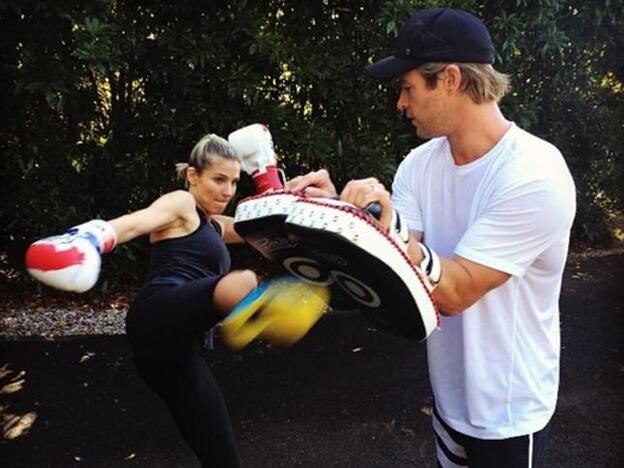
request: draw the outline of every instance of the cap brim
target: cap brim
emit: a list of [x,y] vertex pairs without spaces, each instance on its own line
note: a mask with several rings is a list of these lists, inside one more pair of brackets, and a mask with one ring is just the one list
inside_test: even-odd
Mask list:
[[389,56],[365,67],[365,72],[375,78],[382,80],[388,80],[403,74],[412,69],[417,67],[423,63],[393,56]]

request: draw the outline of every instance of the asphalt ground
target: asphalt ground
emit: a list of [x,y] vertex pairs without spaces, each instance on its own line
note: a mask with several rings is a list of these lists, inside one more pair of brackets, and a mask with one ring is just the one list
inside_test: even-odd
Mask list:
[[[323,318],[302,342],[290,349],[277,349],[257,342],[241,352],[232,352],[217,342],[217,350],[207,355],[228,403],[244,467],[434,467],[434,447],[430,429],[431,399],[428,388],[424,345],[374,330],[357,314],[331,314]],[[165,410],[134,373],[129,346],[125,336],[97,336],[50,341],[32,340],[0,343],[0,415],[3,425],[3,438],[0,443],[0,467],[198,467]],[[562,370],[560,396],[546,456],[547,467],[624,467],[624,281],[624,254],[574,260],[568,264],[562,295]]]

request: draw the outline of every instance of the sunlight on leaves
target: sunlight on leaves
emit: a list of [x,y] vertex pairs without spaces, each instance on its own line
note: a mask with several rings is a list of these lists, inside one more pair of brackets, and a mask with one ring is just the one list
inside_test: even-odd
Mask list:
[[609,89],[612,93],[617,94],[624,94],[624,84],[618,80],[614,72],[609,72],[604,76],[603,76],[600,83],[602,88]]

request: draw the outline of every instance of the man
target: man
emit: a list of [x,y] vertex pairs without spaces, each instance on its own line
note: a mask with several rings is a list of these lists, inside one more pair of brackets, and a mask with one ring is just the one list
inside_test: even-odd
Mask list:
[[[558,301],[575,207],[575,187],[562,155],[554,146],[518,128],[503,116],[497,103],[508,90],[508,78],[493,69],[495,50],[485,25],[472,14],[448,8],[437,8],[417,12],[404,25],[397,38],[393,55],[366,67],[367,74],[379,79],[400,78],[400,94],[396,106],[410,118],[418,136],[429,141],[411,151],[399,167],[390,194],[373,178],[349,182],[340,197],[361,207],[375,200],[382,206],[382,222],[386,227],[393,206],[410,226],[409,255],[416,265],[437,263],[437,273],[429,277],[437,286],[433,293],[443,315],[439,328],[427,341],[429,371],[434,398],[433,428],[435,433],[438,461],[441,466],[500,467],[539,466],[550,422],[555,409],[559,379],[560,338]],[[334,190],[327,173],[323,170],[292,180],[287,187],[294,190],[306,189],[313,195]]]

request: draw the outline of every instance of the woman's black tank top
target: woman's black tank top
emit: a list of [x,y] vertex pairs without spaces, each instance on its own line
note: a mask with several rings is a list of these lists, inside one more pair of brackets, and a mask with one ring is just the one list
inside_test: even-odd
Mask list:
[[197,211],[200,221],[199,227],[192,233],[182,237],[162,240],[152,245],[151,252],[150,264],[147,276],[147,284],[182,284],[205,277],[222,275],[228,272],[231,266],[230,254],[222,237],[220,224],[213,220],[209,221],[204,213],[198,207]]

